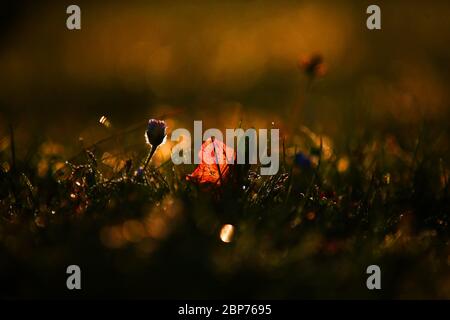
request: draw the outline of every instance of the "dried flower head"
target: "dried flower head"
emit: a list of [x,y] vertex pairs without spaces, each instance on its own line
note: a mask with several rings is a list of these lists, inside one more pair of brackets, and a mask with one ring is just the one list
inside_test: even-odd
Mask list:
[[149,152],[145,160],[142,170],[145,171],[146,168],[156,150],[159,145],[163,143],[166,137],[166,131],[167,127],[164,121],[162,120],[150,119],[145,133],[145,137],[147,144],[151,145]]
[[150,119],[145,134],[145,138],[147,143],[151,145],[155,148],[164,142],[164,140],[166,137],[166,130],[167,128],[166,123],[162,120]]
[[309,77],[313,78],[317,76],[321,76],[325,75],[326,71],[326,67],[323,61],[323,57],[319,54],[312,54],[314,55],[304,57],[300,59],[300,64],[299,66]]

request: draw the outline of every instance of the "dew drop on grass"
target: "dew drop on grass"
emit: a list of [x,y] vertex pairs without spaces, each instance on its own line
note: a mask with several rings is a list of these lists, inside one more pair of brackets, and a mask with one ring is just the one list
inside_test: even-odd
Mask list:
[[389,184],[390,184],[391,177],[390,173],[386,173],[383,177],[383,182],[388,185]]
[[100,116],[99,123],[101,124],[107,128],[110,128],[111,127],[111,123],[107,117],[106,116],[102,116],[101,118]]

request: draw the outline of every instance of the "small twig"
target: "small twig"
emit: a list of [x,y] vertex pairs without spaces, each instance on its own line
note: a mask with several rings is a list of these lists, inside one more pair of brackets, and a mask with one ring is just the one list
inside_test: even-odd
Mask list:
[[[293,168],[295,164],[296,163],[292,164],[289,170],[289,183],[288,190],[286,195],[285,204],[287,204],[292,191],[293,183]],[[294,148],[294,157],[297,153],[297,145],[295,145]],[[284,148],[284,138],[283,140],[283,150]]]
[[217,154],[214,141],[215,141],[215,138],[213,137],[211,137],[211,140],[213,144],[214,153],[217,167],[219,175],[219,180],[221,184],[222,186],[223,184],[222,176],[219,163]]
[[10,140],[11,156],[12,170],[15,171],[16,167],[16,159],[15,146],[14,131],[13,126],[10,122],[9,126],[10,136]]

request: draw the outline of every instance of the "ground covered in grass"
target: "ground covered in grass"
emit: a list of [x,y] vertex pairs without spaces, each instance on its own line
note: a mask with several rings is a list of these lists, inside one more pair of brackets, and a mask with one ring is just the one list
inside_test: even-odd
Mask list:
[[[260,176],[258,166],[233,166],[229,182],[220,186],[205,187],[185,179],[194,168],[193,164],[174,166],[170,160],[158,166],[150,165],[143,173],[137,170],[143,157],[127,158],[115,167],[106,159],[100,157],[96,148],[86,149],[77,158],[66,161],[54,144],[44,142],[29,161],[4,161],[0,173],[0,269],[1,295],[5,297],[119,297],[152,298],[450,298],[449,196],[448,173],[441,150],[442,137],[437,140],[431,125],[425,125],[416,137],[366,135],[364,139],[345,141],[340,148],[305,127],[299,128],[295,135],[295,150],[284,145],[279,174],[272,176]],[[82,272],[82,291],[75,292],[66,289],[66,267],[72,264],[80,265]],[[366,287],[366,268],[374,263],[382,269],[382,291],[369,291]],[[6,150],[2,159],[11,159]]]

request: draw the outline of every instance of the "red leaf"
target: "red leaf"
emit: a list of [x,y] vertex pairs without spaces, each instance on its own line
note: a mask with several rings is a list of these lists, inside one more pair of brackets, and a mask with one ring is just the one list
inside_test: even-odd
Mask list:
[[199,156],[201,162],[192,173],[186,177],[189,180],[200,184],[201,185],[211,185],[220,186],[228,180],[230,176],[230,167],[234,162],[235,158],[235,154],[233,149],[227,146],[222,142],[213,137],[208,139],[202,144]]

